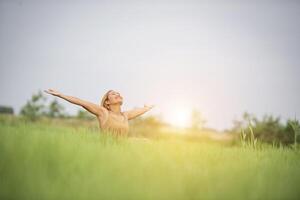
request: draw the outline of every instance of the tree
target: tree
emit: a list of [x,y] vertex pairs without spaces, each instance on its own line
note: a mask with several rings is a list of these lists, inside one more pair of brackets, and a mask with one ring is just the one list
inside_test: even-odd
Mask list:
[[45,114],[45,106],[44,104],[46,99],[41,91],[38,91],[37,94],[33,94],[30,100],[28,100],[26,104],[21,108],[20,114],[33,121],[34,121],[41,116]]
[[48,107],[48,110],[46,114],[47,116],[51,118],[60,117],[64,117],[65,115],[64,111],[64,107],[58,103],[59,102],[55,99],[51,102],[50,103]]
[[203,117],[201,113],[196,109],[193,109],[191,116],[191,129],[196,130],[201,130],[204,126],[206,122],[206,121]]

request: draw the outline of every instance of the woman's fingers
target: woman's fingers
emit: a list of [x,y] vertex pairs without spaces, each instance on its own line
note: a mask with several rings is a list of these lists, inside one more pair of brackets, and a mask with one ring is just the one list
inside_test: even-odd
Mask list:
[[145,104],[144,103],[144,107],[148,108],[149,110],[151,109],[156,105],[149,105],[149,106]]
[[44,90],[44,92],[45,92],[49,94],[50,94],[48,90]]
[[59,92],[52,89],[47,89],[49,90],[43,90],[47,93],[53,95],[58,95],[59,93]]

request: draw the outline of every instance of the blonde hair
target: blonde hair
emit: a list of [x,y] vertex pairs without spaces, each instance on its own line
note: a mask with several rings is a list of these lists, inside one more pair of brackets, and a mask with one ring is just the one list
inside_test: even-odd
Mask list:
[[109,105],[105,102],[108,100],[108,96],[111,91],[114,91],[112,90],[108,90],[104,95],[102,98],[100,105],[103,107],[104,107],[109,110],[110,110]]

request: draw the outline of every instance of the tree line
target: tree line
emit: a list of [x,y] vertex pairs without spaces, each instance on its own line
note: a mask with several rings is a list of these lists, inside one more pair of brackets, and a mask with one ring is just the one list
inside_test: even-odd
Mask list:
[[[234,120],[232,128],[224,131],[233,135],[238,139],[242,133],[244,139],[253,137],[262,142],[278,145],[297,145],[300,141],[300,126],[299,122],[296,118],[287,120],[286,122],[282,122],[280,117],[275,117],[271,115],[265,115],[260,119],[253,114],[245,112],[240,120]],[[47,99],[41,91],[39,91],[33,95],[20,110],[20,115],[32,121],[35,121],[41,117],[56,118],[74,118],[89,120],[95,119],[93,118],[95,117],[85,110],[79,110],[75,116],[68,115],[65,111],[65,108],[54,98],[47,104]],[[142,132],[148,130],[158,130],[158,128],[165,125],[162,120],[152,116],[144,118],[143,117],[132,122],[137,127],[141,127],[138,132]],[[199,111],[194,109],[192,113],[190,130],[195,133],[200,133],[206,122],[202,115]],[[13,108],[8,106],[0,106],[0,113],[10,114],[14,114]],[[249,130],[251,130],[251,135],[249,131]]]
[[[38,92],[33,94],[31,97],[21,109],[19,114],[27,119],[31,121],[35,121],[39,119],[40,117],[59,118],[68,118],[75,117],[81,119],[85,119],[89,120],[93,118],[91,114],[84,110],[78,110],[77,115],[73,116],[69,115],[65,110],[64,106],[61,105],[55,98],[53,99],[48,103],[47,104],[47,99],[43,92],[39,90]],[[5,114],[14,114],[14,111],[12,107],[6,106],[0,106],[0,113]]]

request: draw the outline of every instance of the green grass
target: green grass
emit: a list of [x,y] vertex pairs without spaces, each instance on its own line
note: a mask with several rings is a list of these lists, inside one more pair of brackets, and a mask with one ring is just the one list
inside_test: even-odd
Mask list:
[[94,131],[82,128],[76,129],[53,124],[13,122],[1,120],[0,125],[0,199],[84,199],[127,199],[131,200],[164,199],[291,199],[300,199],[300,152],[286,148],[274,148],[267,146],[258,150],[236,146],[226,146],[212,143],[184,141],[176,139],[143,141],[143,140],[122,138],[117,140],[111,137],[102,135]]

